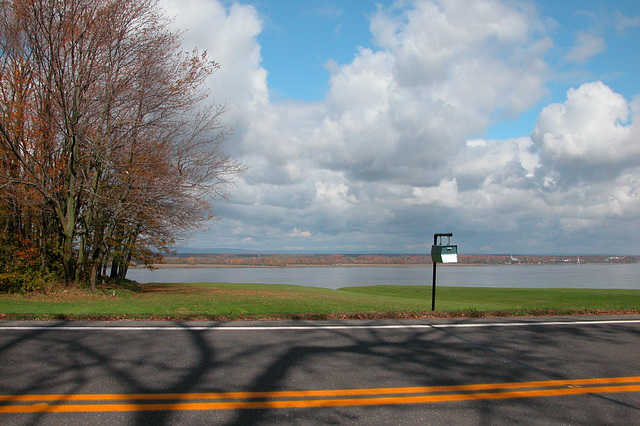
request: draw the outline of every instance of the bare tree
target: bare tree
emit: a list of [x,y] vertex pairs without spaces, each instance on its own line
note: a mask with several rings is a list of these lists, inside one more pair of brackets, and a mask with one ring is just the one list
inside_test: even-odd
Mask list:
[[0,114],[0,145],[2,149],[2,185],[34,189],[52,214],[48,218],[56,221],[64,276],[67,282],[89,279],[93,287],[110,257],[120,272],[127,270],[122,261],[136,253],[165,248],[184,232],[206,221],[210,207],[207,201],[227,195],[226,188],[245,167],[224,154],[221,145],[228,132],[221,119],[225,108],[205,104],[204,80],[219,67],[203,53],[181,51],[179,34],[171,31],[155,0],[13,0],[2,3],[4,13],[0,25],[0,80],[2,84]]

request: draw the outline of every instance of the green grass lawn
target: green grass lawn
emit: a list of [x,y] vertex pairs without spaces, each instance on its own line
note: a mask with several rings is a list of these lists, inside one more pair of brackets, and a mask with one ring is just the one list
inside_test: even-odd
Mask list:
[[[431,315],[431,286],[376,286],[347,288],[336,290],[288,285],[199,283],[195,284],[144,284],[140,292],[118,289],[104,289],[94,293],[78,290],[53,294],[0,295],[0,318],[58,319],[63,318],[113,319],[118,318],[141,319],[192,319],[335,318],[413,317]],[[557,313],[640,312],[640,290],[526,289],[451,287],[441,286],[437,288],[436,310],[440,316],[466,316]]]
[[[542,310],[629,310],[640,309],[640,290],[632,290],[570,289],[493,288],[452,287],[441,286],[437,288],[436,299],[436,310],[448,311],[467,310],[489,311]],[[416,299],[428,300],[430,306],[432,290],[430,286],[371,286],[347,288],[340,290],[346,292],[400,298],[405,300]]]

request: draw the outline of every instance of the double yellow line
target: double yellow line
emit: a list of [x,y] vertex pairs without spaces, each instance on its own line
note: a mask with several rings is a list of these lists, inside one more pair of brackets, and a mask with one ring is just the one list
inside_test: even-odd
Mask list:
[[135,394],[14,395],[0,395],[0,413],[84,412],[149,411],[263,409],[409,404],[460,401],[542,397],[599,393],[640,392],[640,376],[628,377],[542,381],[442,386],[360,389],[254,392]]

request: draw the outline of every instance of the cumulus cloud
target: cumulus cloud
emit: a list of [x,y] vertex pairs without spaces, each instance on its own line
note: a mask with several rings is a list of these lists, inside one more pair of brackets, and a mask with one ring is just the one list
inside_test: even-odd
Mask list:
[[508,238],[510,244],[526,247],[531,243],[540,250],[544,247],[551,248],[556,244],[577,251],[601,250],[615,238],[625,242],[618,247],[632,247],[639,242],[623,229],[637,230],[640,217],[640,150],[635,101],[629,102],[600,81],[584,84],[568,91],[567,98],[563,103],[551,104],[543,109],[531,137],[502,141],[471,140],[460,153],[452,171],[459,183],[459,198],[464,208],[456,213],[457,222],[462,225],[462,233],[484,235],[488,248],[498,246],[500,238]]
[[539,156],[531,152],[533,144],[529,137],[507,140],[469,140],[466,147],[460,151],[452,168],[452,173],[456,178],[461,188],[468,191],[477,189],[483,185],[492,184],[514,187],[527,187],[531,185],[530,179],[534,174],[539,165]]
[[453,159],[466,142],[466,136],[484,130],[496,115],[517,115],[541,99],[545,93],[544,84],[546,65],[543,58],[551,43],[547,37],[535,35],[542,24],[523,10],[497,1],[417,1],[407,8],[380,9],[372,18],[371,31],[380,49],[360,48],[352,62],[341,67],[333,67],[327,103],[327,116],[315,134],[314,146],[322,148],[315,153],[319,166],[344,171],[355,180],[433,185],[440,181],[444,165]]
[[161,0],[161,4],[169,17],[174,19],[173,25],[176,29],[184,31],[184,48],[188,50],[195,48],[208,52],[210,58],[220,64],[220,69],[207,81],[214,102],[227,105],[229,119],[238,126],[248,126],[247,115],[269,104],[266,70],[260,66],[261,59],[260,46],[256,39],[262,30],[262,22],[254,6],[233,3],[227,8],[222,2],[205,0]]
[[[538,12],[516,2],[493,0],[418,0],[398,2],[390,8],[379,8],[371,17],[370,29],[375,45],[359,47],[350,63],[330,63],[329,91],[324,102],[273,101],[269,98],[267,69],[262,69],[258,36],[263,27],[261,18],[252,6],[197,0],[188,1],[164,0],[168,11],[177,14],[176,27],[189,28],[185,43],[204,49],[222,66],[209,83],[215,100],[227,102],[229,120],[236,130],[228,149],[251,168],[235,187],[233,200],[218,207],[224,219],[207,234],[190,243],[195,246],[255,248],[265,250],[293,248],[333,251],[428,251],[434,232],[451,231],[465,239],[465,251],[505,252],[511,247],[535,251],[556,250],[558,235],[567,249],[584,247],[584,236],[598,238],[615,227],[603,227],[602,223],[623,221],[636,230],[640,213],[640,148],[637,122],[640,100],[630,102],[599,80],[570,89],[564,101],[543,107],[531,135],[501,141],[477,138],[497,119],[518,116],[544,99],[549,71],[545,58],[553,43]],[[585,60],[605,47],[596,39],[579,35],[572,60]]]
[[640,135],[637,124],[630,122],[630,106],[622,96],[614,92],[601,81],[584,84],[576,89],[569,89],[566,102],[552,104],[544,108],[540,114],[532,138],[540,154],[543,170],[549,177],[557,176],[558,181],[570,184],[580,180],[610,179],[626,168],[640,162],[640,145],[638,139]]

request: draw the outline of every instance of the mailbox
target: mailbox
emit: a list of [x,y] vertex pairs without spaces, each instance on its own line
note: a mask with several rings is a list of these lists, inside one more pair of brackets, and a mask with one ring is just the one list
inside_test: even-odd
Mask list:
[[457,245],[446,244],[448,245],[433,245],[431,251],[431,255],[433,263],[457,263]]
[[[436,267],[437,263],[457,263],[457,245],[451,245],[451,238],[454,233],[436,233],[434,236],[434,242],[431,251],[431,255],[433,263],[432,300],[432,311],[435,311],[436,287]],[[447,244],[442,244],[442,240],[443,236],[448,238]]]

